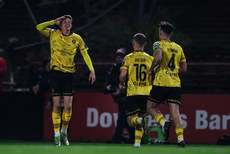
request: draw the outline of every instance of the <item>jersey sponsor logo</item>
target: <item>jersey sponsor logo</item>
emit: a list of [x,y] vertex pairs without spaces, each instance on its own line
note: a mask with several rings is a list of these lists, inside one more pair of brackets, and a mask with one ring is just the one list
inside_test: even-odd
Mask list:
[[166,70],[165,73],[166,74],[172,76],[177,76],[179,74],[171,72],[170,72]]
[[133,85],[138,86],[147,86],[147,83],[145,82],[133,82]]
[[72,43],[75,44],[76,42],[75,38],[74,40],[73,38]]

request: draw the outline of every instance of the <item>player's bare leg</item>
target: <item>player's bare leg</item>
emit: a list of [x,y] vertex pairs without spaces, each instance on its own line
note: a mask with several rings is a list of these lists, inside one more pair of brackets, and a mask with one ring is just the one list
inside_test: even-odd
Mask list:
[[156,103],[149,100],[148,99],[147,106],[147,112],[162,126],[162,130],[166,141],[167,141],[170,135],[171,122],[166,121],[164,117],[160,112],[158,109],[159,104]]

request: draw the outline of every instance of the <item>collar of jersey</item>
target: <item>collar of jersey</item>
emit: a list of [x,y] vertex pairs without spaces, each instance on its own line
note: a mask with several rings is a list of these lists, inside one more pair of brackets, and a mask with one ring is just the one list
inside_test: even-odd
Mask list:
[[142,50],[134,50],[134,52],[145,52]]

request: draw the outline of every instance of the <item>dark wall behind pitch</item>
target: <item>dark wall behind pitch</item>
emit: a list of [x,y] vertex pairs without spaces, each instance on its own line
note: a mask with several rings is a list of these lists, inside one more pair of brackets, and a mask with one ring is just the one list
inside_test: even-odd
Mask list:
[[25,140],[37,141],[42,140],[43,120],[43,104],[41,100],[42,98],[37,97],[34,95],[28,92],[3,92],[1,93],[0,94],[0,119],[1,123],[0,128],[0,139],[4,139]]

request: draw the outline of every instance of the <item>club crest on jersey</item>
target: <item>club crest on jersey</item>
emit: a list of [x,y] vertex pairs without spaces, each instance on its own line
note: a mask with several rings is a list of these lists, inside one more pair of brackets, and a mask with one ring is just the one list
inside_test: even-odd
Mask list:
[[73,38],[72,43],[75,44],[76,42],[75,38],[74,40]]

